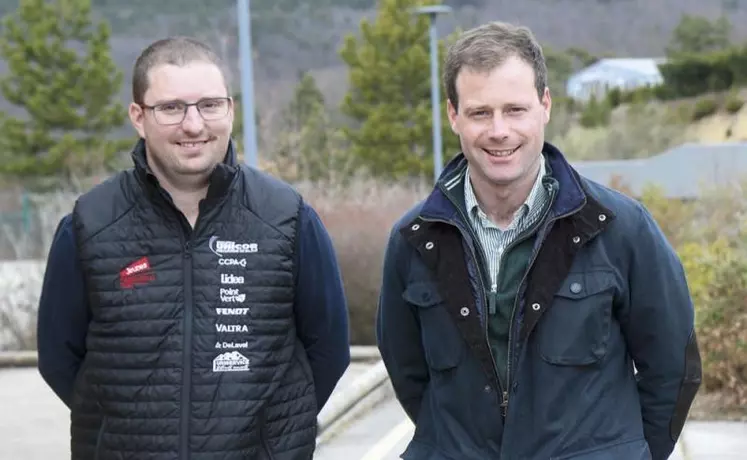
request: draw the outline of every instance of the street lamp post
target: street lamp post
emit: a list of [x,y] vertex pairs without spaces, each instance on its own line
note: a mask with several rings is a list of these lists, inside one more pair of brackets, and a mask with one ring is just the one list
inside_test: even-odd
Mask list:
[[437,14],[446,14],[452,11],[451,7],[444,5],[430,5],[412,9],[413,13],[418,14],[425,14],[429,16],[430,42],[431,91],[432,115],[433,147],[434,163],[434,184],[437,180],[441,173],[443,161],[442,158],[442,151],[440,101],[438,66],[438,41],[435,24]]
[[241,100],[243,120],[243,139],[244,161],[250,166],[257,167],[257,149],[253,75],[252,60],[251,24],[250,7],[250,0],[237,0],[238,18],[239,44],[241,83]]

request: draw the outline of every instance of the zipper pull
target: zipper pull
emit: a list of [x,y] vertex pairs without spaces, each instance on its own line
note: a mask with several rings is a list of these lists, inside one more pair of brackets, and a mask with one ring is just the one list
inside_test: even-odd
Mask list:
[[489,294],[489,313],[491,316],[496,314],[497,310],[496,304],[497,300],[497,285],[493,284],[491,288],[491,290]]
[[504,419],[507,415],[507,411],[509,399],[509,395],[508,391],[504,391],[502,397],[501,408]]

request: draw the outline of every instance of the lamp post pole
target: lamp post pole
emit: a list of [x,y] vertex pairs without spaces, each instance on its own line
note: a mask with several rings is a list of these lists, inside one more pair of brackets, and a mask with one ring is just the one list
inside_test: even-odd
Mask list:
[[412,9],[413,13],[418,14],[426,14],[429,18],[430,54],[431,86],[432,122],[432,132],[434,163],[434,183],[437,181],[441,173],[443,164],[442,145],[442,135],[440,107],[440,89],[438,73],[438,41],[435,23],[437,15],[450,13],[452,9],[445,5],[431,5]]
[[257,152],[256,128],[254,99],[254,85],[253,81],[251,27],[250,0],[237,0],[238,18],[239,44],[241,83],[241,101],[243,120],[243,140],[244,160],[247,165],[254,167],[258,167]]

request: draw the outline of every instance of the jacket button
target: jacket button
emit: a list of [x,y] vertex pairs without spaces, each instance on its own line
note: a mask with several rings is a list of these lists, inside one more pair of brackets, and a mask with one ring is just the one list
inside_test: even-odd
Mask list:
[[465,307],[462,307],[460,311],[461,315],[464,317],[468,316],[470,312],[469,308]]
[[484,390],[483,388],[484,392],[489,393],[491,390],[491,386],[489,385],[485,385]]
[[416,231],[420,228],[420,225],[418,224],[414,224],[413,226],[412,224],[411,230]]
[[431,241],[427,242],[425,246],[426,250],[431,250],[434,246],[434,245]]
[[575,294],[577,294],[581,292],[582,288],[581,284],[577,282],[575,282],[570,285],[570,291]]
[[606,219],[606,215],[602,214],[601,213],[598,217],[598,218],[600,222],[604,222]]
[[533,303],[532,305],[532,309],[535,311],[539,311],[541,308],[540,304],[538,303]]
[[572,240],[574,244],[578,244],[580,241],[580,237],[578,236],[574,236],[572,239]]

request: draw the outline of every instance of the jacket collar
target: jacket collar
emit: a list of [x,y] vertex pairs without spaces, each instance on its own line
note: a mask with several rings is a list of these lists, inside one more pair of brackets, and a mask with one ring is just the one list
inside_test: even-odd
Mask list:
[[[557,181],[559,189],[557,196],[552,205],[551,211],[552,215],[560,216],[574,213],[585,205],[587,198],[578,175],[567,161],[561,151],[546,141],[542,149],[553,178]],[[420,214],[424,219],[432,218],[448,220],[453,220],[457,215],[457,210],[453,203],[446,194],[446,190],[458,185],[467,167],[467,160],[463,153],[459,153],[446,165],[433,190],[426,199],[421,210]]]
[[[240,167],[237,157],[233,140],[230,140],[228,146],[226,154],[223,161],[216,166],[210,176],[207,200],[210,201],[224,197],[228,193]],[[145,141],[141,137],[132,149],[131,156],[137,177],[148,187],[152,190],[160,189],[163,190],[160,186],[156,177],[147,161]]]

